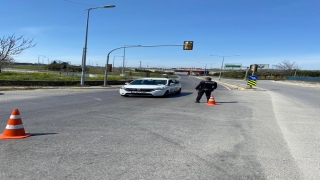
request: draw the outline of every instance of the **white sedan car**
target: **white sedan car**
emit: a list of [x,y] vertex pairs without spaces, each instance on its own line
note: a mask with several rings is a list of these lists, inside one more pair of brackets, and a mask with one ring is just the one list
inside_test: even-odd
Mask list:
[[181,90],[181,85],[179,81],[173,78],[140,78],[128,83],[127,84],[120,88],[119,93],[123,96],[136,95],[157,96],[162,96],[166,97],[170,94],[180,94]]

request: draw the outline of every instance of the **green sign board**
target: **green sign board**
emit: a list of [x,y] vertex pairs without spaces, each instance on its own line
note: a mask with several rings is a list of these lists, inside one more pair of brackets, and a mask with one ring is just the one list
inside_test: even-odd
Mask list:
[[242,66],[242,64],[225,64],[225,68],[233,68],[231,69],[236,68],[241,68]]

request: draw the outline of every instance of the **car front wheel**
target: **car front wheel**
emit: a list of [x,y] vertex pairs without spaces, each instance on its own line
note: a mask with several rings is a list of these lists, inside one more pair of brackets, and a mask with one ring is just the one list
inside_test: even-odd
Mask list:
[[176,94],[180,94],[181,92],[181,87],[176,93]]
[[163,97],[167,97],[169,95],[169,91],[166,91],[163,96]]

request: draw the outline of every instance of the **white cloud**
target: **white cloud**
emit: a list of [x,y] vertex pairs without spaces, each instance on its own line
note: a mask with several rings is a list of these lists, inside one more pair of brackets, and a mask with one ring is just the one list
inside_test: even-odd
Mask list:
[[36,35],[41,34],[46,30],[49,28],[43,27],[25,27],[20,29],[19,28],[18,32],[23,34],[32,35]]

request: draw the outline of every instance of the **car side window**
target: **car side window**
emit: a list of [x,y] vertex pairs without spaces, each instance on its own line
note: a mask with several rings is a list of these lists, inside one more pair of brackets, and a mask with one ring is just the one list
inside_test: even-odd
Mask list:
[[169,80],[168,85],[169,85],[173,84],[172,80]]
[[167,81],[163,80],[159,80],[155,81],[154,85],[166,85]]

